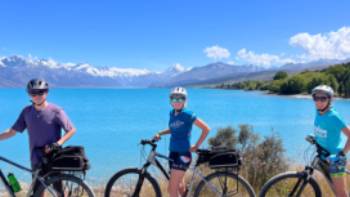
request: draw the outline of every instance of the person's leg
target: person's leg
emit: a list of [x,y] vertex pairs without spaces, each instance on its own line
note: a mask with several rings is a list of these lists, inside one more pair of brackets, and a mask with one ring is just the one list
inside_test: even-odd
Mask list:
[[[62,182],[58,182],[53,184],[53,188],[55,189],[56,193],[57,196],[58,194],[58,197],[64,196]],[[59,174],[58,172],[56,173],[51,173],[46,170],[42,169],[41,170],[38,176],[44,177],[49,176],[53,176]],[[34,185],[33,191],[33,195],[34,195],[42,184],[41,182],[37,180]],[[33,169],[37,170],[41,168],[39,165],[37,167],[36,165]],[[41,195],[44,196],[44,194]]]
[[168,188],[169,188],[169,193],[170,197],[179,197],[180,193],[179,190],[179,186],[182,181],[185,174],[185,171],[181,170],[172,169]]
[[334,189],[337,197],[347,197],[348,195],[346,180],[346,171],[345,173],[346,167],[346,158],[342,158],[344,159],[341,159],[334,161],[331,160],[329,164],[329,173],[330,173]]
[[168,187],[168,190],[170,197],[176,197],[183,196],[186,192],[186,185],[184,177],[186,171],[189,167],[191,162],[191,153],[171,153],[170,156],[171,160],[170,165],[171,172],[170,175],[170,179]]
[[342,176],[332,176],[332,179],[334,187],[336,194],[337,197],[345,197],[349,196],[346,194],[348,193],[347,191],[346,184],[347,186],[346,181],[346,176],[344,175]]
[[[42,184],[37,178],[34,184],[32,195],[32,197],[36,197],[34,195],[42,185]],[[38,169],[38,167],[33,168],[36,172]],[[42,176],[43,174],[41,171],[38,176]],[[31,177],[34,178],[34,177],[35,176]],[[43,194],[42,196],[44,196]]]
[[181,182],[180,180],[179,189],[180,196],[185,196],[187,192],[186,189],[187,191],[186,180],[185,182],[185,177],[184,175]]

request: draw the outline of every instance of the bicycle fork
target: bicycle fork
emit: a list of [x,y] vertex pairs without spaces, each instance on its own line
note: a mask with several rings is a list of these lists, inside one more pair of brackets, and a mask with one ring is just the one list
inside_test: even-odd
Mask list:
[[146,175],[145,175],[147,171],[147,168],[152,164],[148,162],[141,168],[140,172],[136,186],[136,187],[133,193],[132,197],[139,197],[140,192]]
[[298,180],[294,187],[289,195],[290,196],[300,196],[303,191],[305,187],[308,183],[313,174],[314,170],[314,169],[308,166],[306,166],[304,170],[305,171],[300,172],[302,176]]

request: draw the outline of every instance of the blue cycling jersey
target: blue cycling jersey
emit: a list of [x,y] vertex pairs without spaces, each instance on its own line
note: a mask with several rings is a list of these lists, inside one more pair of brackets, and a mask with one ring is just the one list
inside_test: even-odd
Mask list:
[[191,132],[193,124],[196,119],[196,117],[194,113],[186,109],[183,109],[180,113],[176,114],[174,109],[170,113],[169,128],[171,132],[170,146],[169,148],[171,152],[188,152],[190,148],[190,142]]
[[342,129],[346,128],[346,124],[344,121],[339,115],[333,108],[329,109],[326,113],[321,115],[317,110],[316,117],[314,123],[314,132],[316,141],[324,148],[330,152],[330,154],[336,154],[341,150],[344,148],[346,140],[344,135],[342,135]]

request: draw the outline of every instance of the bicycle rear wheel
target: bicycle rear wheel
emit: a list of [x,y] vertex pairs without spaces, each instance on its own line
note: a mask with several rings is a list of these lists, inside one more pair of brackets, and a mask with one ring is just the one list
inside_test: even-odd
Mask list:
[[46,182],[45,180],[45,185],[40,185],[39,189],[35,192],[35,197],[94,197],[94,194],[90,187],[85,183],[82,179],[72,175],[66,174],[60,174],[49,178]]
[[255,192],[247,181],[243,178],[237,174],[229,172],[220,172],[218,171],[208,175],[205,179],[200,182],[195,190],[194,197],[231,197],[235,196],[240,197],[255,197]]
[[155,179],[150,176],[147,172],[143,173],[139,169],[134,168],[122,170],[116,173],[108,182],[105,191],[105,197],[161,197],[161,192],[158,184]]
[[259,197],[273,197],[277,196],[282,197],[287,196],[310,197],[321,197],[321,191],[317,183],[313,177],[311,177],[307,180],[304,174],[299,172],[289,172],[277,175],[269,180],[262,188]]

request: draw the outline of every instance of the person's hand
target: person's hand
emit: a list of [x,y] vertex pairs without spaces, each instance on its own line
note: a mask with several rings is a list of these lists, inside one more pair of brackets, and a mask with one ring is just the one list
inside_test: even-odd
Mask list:
[[337,154],[330,155],[327,159],[327,161],[331,163],[335,163],[339,164],[347,162],[346,161],[346,156],[342,151]]
[[346,160],[346,156],[344,152],[342,151],[341,151],[336,155],[336,159],[341,162],[347,161]]
[[161,137],[159,133],[157,133],[153,138],[153,140],[158,141],[162,138]]
[[189,151],[192,152],[196,152],[197,151],[199,147],[195,145],[192,145]]
[[56,151],[60,149],[60,145],[56,142],[57,143],[53,143],[45,146],[45,150],[44,150],[46,154],[48,154],[54,151]]

